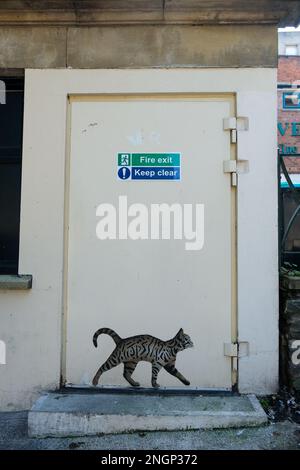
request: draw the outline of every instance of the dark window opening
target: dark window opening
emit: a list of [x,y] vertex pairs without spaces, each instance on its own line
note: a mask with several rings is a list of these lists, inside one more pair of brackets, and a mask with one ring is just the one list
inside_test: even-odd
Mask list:
[[18,274],[19,245],[20,208],[21,186],[22,146],[23,122],[24,94],[24,80],[19,78],[0,77],[0,91],[1,95],[0,106],[0,274]]

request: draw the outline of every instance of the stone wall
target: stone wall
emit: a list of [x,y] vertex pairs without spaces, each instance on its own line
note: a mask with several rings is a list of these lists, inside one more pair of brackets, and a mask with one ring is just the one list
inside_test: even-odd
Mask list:
[[130,23],[173,24],[277,24],[283,27],[287,26],[298,25],[300,18],[300,3],[296,0],[231,0],[74,0],[5,0],[0,3],[0,24],[23,25],[66,25],[70,26],[79,25],[89,25]]
[[277,67],[277,31],[274,25],[234,25],[203,26],[181,25],[122,25],[116,26],[81,27],[39,27],[35,26],[17,27],[0,27],[0,69],[15,68],[125,68],[170,67]]

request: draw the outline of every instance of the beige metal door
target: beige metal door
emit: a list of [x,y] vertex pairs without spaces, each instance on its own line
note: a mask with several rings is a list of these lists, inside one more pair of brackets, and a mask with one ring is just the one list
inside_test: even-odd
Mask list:
[[[68,232],[66,238],[66,281],[65,304],[66,314],[65,379],[68,384],[89,384],[98,367],[108,358],[115,345],[109,336],[101,335],[98,339],[98,350],[93,346],[92,337],[97,328],[108,327],[114,329],[122,338],[146,333],[165,340],[174,336],[181,327],[191,336],[195,347],[178,353],[176,367],[191,383],[191,387],[231,389],[231,358],[224,356],[224,343],[231,343],[233,331],[232,315],[234,259],[232,193],[229,175],[223,173],[223,161],[231,158],[230,133],[223,130],[223,119],[233,115],[232,97],[191,95],[115,96],[71,97],[70,102],[70,139],[67,220]],[[120,213],[119,196],[126,196],[128,207],[133,204],[142,204],[150,210],[152,204],[178,204],[184,212],[184,204],[191,204],[194,217],[196,204],[204,208],[204,242],[200,249],[186,250],[187,239],[174,239],[171,232],[170,239],[144,239],[133,239],[118,233]],[[180,179],[126,179],[118,176],[118,157],[120,153],[131,154],[180,154]],[[100,219],[97,209],[104,202],[116,208],[116,238],[101,240],[97,237],[97,225]],[[123,366],[119,365],[102,375],[99,385],[129,386],[123,377]],[[142,361],[132,376],[144,386],[151,385],[151,365]],[[163,369],[157,378],[161,386],[185,387]],[[128,217],[128,224],[133,218],[132,212]]]

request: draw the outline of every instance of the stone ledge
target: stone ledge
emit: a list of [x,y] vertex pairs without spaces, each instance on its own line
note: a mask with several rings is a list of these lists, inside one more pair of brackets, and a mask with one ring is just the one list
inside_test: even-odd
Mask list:
[[203,1],[195,0],[148,0],[80,0],[73,1],[69,0],[45,0],[41,2],[37,0],[7,0],[0,3],[0,25],[82,25],[117,24],[148,23],[164,24],[168,23],[193,24],[279,24],[283,26],[297,24],[300,18],[300,7],[299,2],[292,0],[252,0],[248,3],[243,0],[207,0]]
[[102,394],[73,394],[50,393],[39,399],[28,414],[28,428],[30,437],[50,437],[79,436],[141,431],[208,429],[236,427],[259,426],[267,423],[267,417],[255,395],[241,396],[206,396],[202,395],[168,396],[161,395],[155,396],[148,395]]
[[32,275],[0,275],[0,290],[28,290],[32,288]]

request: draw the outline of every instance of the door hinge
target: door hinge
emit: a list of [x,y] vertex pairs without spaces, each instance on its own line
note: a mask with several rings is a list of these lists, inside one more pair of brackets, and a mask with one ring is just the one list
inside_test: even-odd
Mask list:
[[224,118],[223,121],[223,130],[227,131],[228,129],[231,133],[231,143],[237,143],[237,132],[240,131],[247,131],[249,128],[249,118],[247,117],[231,117],[229,118]]
[[228,343],[224,343],[224,355],[229,357],[236,358],[244,357],[249,355],[249,342],[243,342]]
[[247,160],[227,160],[223,161],[223,169],[224,173],[231,173],[231,182],[232,186],[237,186],[237,175],[240,174],[244,174],[249,172],[249,161]]

